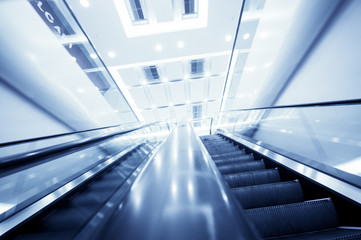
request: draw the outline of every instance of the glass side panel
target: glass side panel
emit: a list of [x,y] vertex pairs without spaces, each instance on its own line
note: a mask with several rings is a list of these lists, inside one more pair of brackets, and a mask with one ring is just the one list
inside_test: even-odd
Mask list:
[[282,0],[278,1],[256,0],[245,0],[241,17],[241,21],[235,39],[235,43],[229,68],[229,72],[222,107],[222,111],[226,111],[244,108],[252,108],[263,95],[264,88],[270,83],[269,76],[275,66],[275,61],[282,53],[282,48],[285,44],[285,41],[290,33],[292,23],[296,20],[301,23],[304,19],[294,19],[299,6],[300,0]]
[[[6,218],[50,193],[85,173],[89,174],[89,171],[100,164],[102,164],[108,160],[126,149],[142,143],[150,143],[152,147],[158,142],[163,140],[169,133],[174,126],[163,125],[146,127],[117,136],[103,142],[94,144],[89,147],[78,150],[74,149],[57,155],[44,158],[44,163],[33,165],[25,169],[21,168],[13,169],[9,171],[2,170],[0,173],[0,221]],[[108,132],[113,130],[106,129],[99,131]]]
[[220,118],[227,120],[219,122],[217,127],[227,131],[231,131],[238,135],[246,137],[257,144],[269,147],[273,150],[296,160],[300,159],[306,163],[322,171],[326,171],[324,167],[331,171],[338,170],[354,175],[361,176],[361,132],[361,123],[359,120],[361,117],[361,104],[353,104],[349,105],[319,106],[307,107],[281,108],[260,110],[224,112]]
[[69,56],[85,73],[94,86],[103,96],[116,113],[120,115],[121,123],[131,123],[138,122],[137,118],[126,100],[120,90],[107,70],[100,57],[72,15],[67,6],[63,1],[53,0],[45,0],[41,1],[29,0],[30,3],[45,23],[59,39],[59,43],[62,44],[69,54]]
[[49,138],[47,139],[33,141],[17,144],[13,144],[6,146],[0,147],[0,164],[2,160],[13,155],[17,155],[30,152],[37,151],[44,148],[54,146],[60,144],[69,143],[73,141],[106,134],[119,132],[129,130],[140,126],[138,123],[133,123],[131,124],[123,124],[125,125],[110,128],[95,130],[88,132],[77,133],[69,135]]

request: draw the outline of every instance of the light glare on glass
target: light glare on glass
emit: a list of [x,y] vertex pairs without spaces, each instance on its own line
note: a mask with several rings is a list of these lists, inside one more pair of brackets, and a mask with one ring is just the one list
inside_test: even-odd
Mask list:
[[226,35],[225,40],[228,42],[232,40],[232,36],[230,35]]
[[90,5],[88,0],[80,0],[80,2],[82,6],[87,8],[87,7],[91,6]]
[[183,48],[184,46],[184,42],[180,41],[177,43],[178,48]]
[[251,36],[249,35],[251,34],[247,33],[243,35],[243,39],[246,40]]
[[109,53],[108,51],[108,56],[112,58],[116,57],[115,56],[115,52],[111,51]]
[[158,44],[155,46],[155,48],[157,51],[161,51],[162,49],[162,45]]
[[94,53],[91,53],[90,56],[92,59],[96,59],[97,57],[98,56]]

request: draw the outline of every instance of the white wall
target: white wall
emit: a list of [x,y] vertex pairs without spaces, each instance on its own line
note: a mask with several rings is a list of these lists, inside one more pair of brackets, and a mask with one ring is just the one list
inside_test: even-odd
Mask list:
[[347,2],[337,18],[334,18],[328,29],[308,57],[305,62],[295,75],[290,84],[278,101],[277,105],[319,102],[361,98],[361,83],[360,79],[361,73],[361,30],[360,26],[361,20],[361,1],[357,0]]
[[62,123],[43,111],[0,81],[0,143],[36,137],[56,134],[62,132],[67,132],[71,130]]

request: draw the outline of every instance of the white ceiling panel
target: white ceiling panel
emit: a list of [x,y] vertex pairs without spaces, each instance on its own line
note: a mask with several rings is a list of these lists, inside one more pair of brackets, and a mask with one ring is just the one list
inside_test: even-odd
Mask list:
[[175,111],[175,114],[178,122],[183,121],[187,121],[187,110],[186,106],[176,106],[174,107]]
[[119,73],[125,85],[130,86],[139,85],[141,84],[139,80],[140,80],[136,70],[135,68],[125,68],[127,69],[122,69],[118,70]]
[[215,102],[208,102],[207,111],[207,117],[214,117],[216,112],[218,112],[219,104],[219,102],[217,101],[213,101]]
[[211,73],[214,74],[218,74],[225,73],[227,70],[229,58],[229,54],[225,54],[227,55],[223,55],[213,56],[211,58]]
[[158,84],[156,85],[148,85],[150,94],[152,98],[153,102],[156,106],[167,106],[168,104],[168,102],[166,94],[164,89],[164,85],[162,84]]
[[143,110],[145,111],[141,111],[141,113],[145,120],[146,121],[149,123],[157,121],[155,116],[153,110]]
[[222,95],[225,81],[225,77],[221,76],[217,77],[214,77],[210,79],[209,86],[209,99],[211,100],[216,99],[220,99]]
[[173,62],[165,63],[164,65],[166,72],[166,73],[168,80],[184,79],[182,78],[184,77],[183,70],[183,63],[180,61],[176,61],[178,62]]
[[170,111],[169,108],[158,108],[157,110],[161,121],[167,121],[172,119],[172,116]]
[[173,104],[183,104],[186,102],[185,89],[184,81],[179,81],[181,82],[177,82],[169,83],[170,92],[172,101],[173,101]]
[[198,80],[194,80],[190,81],[190,101],[192,102],[196,102],[203,101],[203,100],[205,97],[205,79],[196,79]]
[[151,107],[148,99],[143,88],[144,87],[138,87],[134,88],[130,88],[129,91],[132,96],[132,97],[139,109],[144,109],[149,108]]

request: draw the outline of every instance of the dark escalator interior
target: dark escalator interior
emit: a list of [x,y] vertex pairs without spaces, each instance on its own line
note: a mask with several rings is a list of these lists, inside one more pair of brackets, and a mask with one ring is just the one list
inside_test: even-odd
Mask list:
[[151,151],[153,147],[154,143],[149,143],[140,145],[100,173],[52,206],[17,229],[8,235],[7,238],[12,239],[74,239],[77,235],[99,211],[108,201],[117,190],[126,182],[129,177],[137,168]]
[[[309,188],[310,184],[306,182],[302,179],[298,180],[298,176],[287,173],[282,169],[275,167],[276,165],[268,159],[261,160],[261,156],[255,157],[253,153],[248,149],[243,148],[244,146],[235,144],[224,137],[219,135],[201,136],[202,142],[208,151],[224,180],[230,188],[235,197],[244,209],[246,216],[255,226],[263,238],[270,239],[361,239],[361,228],[353,227],[341,227],[340,225],[347,221],[342,220],[337,216],[348,214],[342,211],[348,209],[354,216],[361,211],[356,207],[341,207],[341,211],[334,206],[333,199],[339,200],[338,196],[326,197],[310,199]],[[353,216],[349,215],[345,218],[353,219]]]

